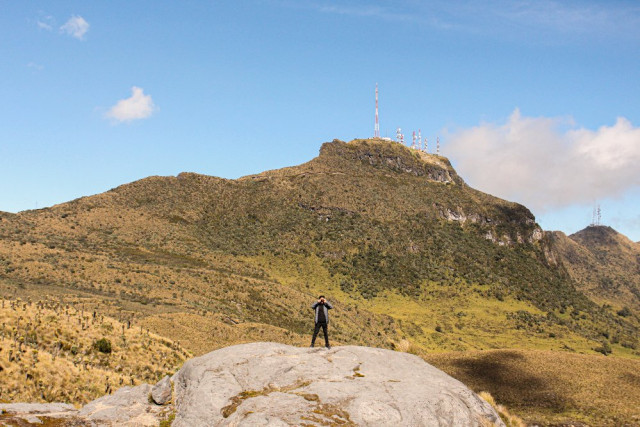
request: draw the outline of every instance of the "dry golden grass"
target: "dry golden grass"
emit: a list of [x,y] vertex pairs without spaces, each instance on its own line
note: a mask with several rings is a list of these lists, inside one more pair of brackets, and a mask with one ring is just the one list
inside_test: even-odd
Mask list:
[[197,356],[226,346],[243,343],[260,341],[269,342],[276,342],[299,346],[309,345],[309,337],[266,324],[256,323],[249,323],[233,324],[230,318],[223,316],[208,314],[210,315],[176,313],[147,317],[142,320],[143,325],[153,330],[163,330],[163,335],[180,343],[184,342],[193,353]]
[[525,424],[522,419],[513,414],[511,414],[507,408],[503,405],[498,404],[490,393],[483,391],[477,394],[486,401],[491,404],[507,427],[525,427]]
[[488,391],[498,401],[529,424],[552,425],[574,422],[603,426],[608,425],[640,425],[640,360],[598,355],[585,355],[553,351],[509,350],[442,353],[423,356],[427,361],[463,382],[477,392]]
[[[60,401],[78,404],[83,404],[106,393],[111,393],[121,386],[138,384],[142,382],[155,382],[165,375],[173,373],[192,355],[170,340],[149,332],[140,326],[127,324],[93,311],[82,311],[82,304],[74,305],[55,302],[36,302],[2,299],[0,309],[0,373],[2,380],[0,387],[0,402],[33,401],[45,402]],[[111,352],[101,352],[95,343],[104,338],[111,344]]]

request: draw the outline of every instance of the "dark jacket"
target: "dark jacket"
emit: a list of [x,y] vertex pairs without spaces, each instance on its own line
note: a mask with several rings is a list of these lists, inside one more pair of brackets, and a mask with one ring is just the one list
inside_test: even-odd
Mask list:
[[334,307],[327,301],[325,301],[324,305],[323,305],[316,301],[312,306],[311,308],[315,310],[315,318],[314,320],[316,324],[318,321],[319,310],[323,309],[324,310],[324,314],[327,324],[329,323],[328,310],[328,309],[332,309]]

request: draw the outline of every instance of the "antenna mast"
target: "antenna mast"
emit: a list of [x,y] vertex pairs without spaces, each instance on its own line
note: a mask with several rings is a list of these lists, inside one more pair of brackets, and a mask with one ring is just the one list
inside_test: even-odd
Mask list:
[[439,155],[440,155],[440,146],[439,137],[437,137],[437,147],[436,154]]
[[600,226],[601,224],[601,211],[600,204],[594,204],[592,216],[592,221],[591,225],[594,226]]
[[378,138],[380,137],[379,128],[378,105],[378,85],[376,82],[375,95],[375,121],[374,134],[374,138]]
[[423,148],[421,134],[421,129],[419,129],[418,134],[418,147],[421,152]]
[[412,149],[416,149],[416,133],[417,132],[413,131],[412,138],[412,143],[411,147]]
[[428,153],[428,139],[426,136],[424,139],[424,152],[427,153]]

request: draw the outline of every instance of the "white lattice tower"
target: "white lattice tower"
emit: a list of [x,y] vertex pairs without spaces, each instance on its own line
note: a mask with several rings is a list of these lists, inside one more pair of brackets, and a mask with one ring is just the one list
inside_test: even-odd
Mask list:
[[376,82],[375,95],[375,119],[374,134],[374,138],[378,138],[380,137],[379,126],[378,103],[378,85]]

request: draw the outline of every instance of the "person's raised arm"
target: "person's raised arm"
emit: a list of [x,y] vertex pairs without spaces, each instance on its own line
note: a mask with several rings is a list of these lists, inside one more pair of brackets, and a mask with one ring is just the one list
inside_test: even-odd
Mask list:
[[329,301],[325,301],[325,303],[324,303],[327,308],[328,309],[332,309],[333,307]]

